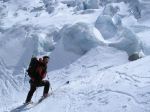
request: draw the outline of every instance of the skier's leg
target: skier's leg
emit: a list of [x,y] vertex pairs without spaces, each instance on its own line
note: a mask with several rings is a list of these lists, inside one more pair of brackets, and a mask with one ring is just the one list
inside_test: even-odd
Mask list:
[[26,99],[26,103],[30,102],[32,98],[33,94],[34,93],[36,89],[36,85],[34,83],[30,83],[30,91],[29,91]]
[[50,84],[48,80],[44,80],[45,85],[44,86],[43,96],[48,95]]
[[49,91],[50,84],[48,80],[43,80],[39,83],[38,84],[37,86],[39,87],[44,86],[43,96],[47,96]]

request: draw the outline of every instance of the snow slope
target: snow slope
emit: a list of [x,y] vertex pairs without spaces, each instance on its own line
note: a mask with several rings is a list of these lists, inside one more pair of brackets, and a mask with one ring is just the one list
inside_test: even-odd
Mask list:
[[[51,83],[54,93],[52,96],[33,108],[28,108],[20,110],[19,112],[70,112],[150,112],[150,99],[149,84],[150,80],[149,69],[150,56],[149,58],[150,51],[149,40],[150,28],[149,12],[150,0],[70,0],[20,0],[1,0],[0,3],[0,86],[0,112],[18,112],[15,108],[21,105],[25,101],[27,93],[29,89],[28,77],[25,77],[25,71],[32,55],[40,57],[44,55],[48,55],[52,58],[49,63],[48,74],[47,78]],[[128,56],[141,51],[144,53],[145,57],[134,62],[128,62]],[[36,103],[41,96],[43,88],[39,88],[35,93],[32,100]],[[65,84],[66,80],[71,82],[69,84]],[[106,21],[105,17],[108,17]]]
[[[62,111],[63,112],[79,112],[81,111],[86,112],[90,112],[94,110],[96,112],[117,112],[115,111],[122,112],[149,112],[150,110],[149,105],[150,107],[149,83],[149,63],[146,64],[146,62],[150,61],[150,57],[147,57],[134,62],[126,63],[128,62],[126,59],[127,55],[126,54],[111,48],[98,47],[93,49],[84,56],[74,63],[69,66],[57,71],[53,71],[48,74],[54,91],[54,94],[45,100],[37,106],[25,111],[30,112],[43,112],[41,111],[49,112],[49,110],[56,112]],[[63,85],[68,79],[70,82],[69,84]],[[43,91],[38,90],[39,96]],[[11,112],[16,112],[14,111],[10,108]],[[114,56],[109,54],[114,53]],[[117,57],[122,57],[121,59]],[[18,106],[13,106],[16,107]]]

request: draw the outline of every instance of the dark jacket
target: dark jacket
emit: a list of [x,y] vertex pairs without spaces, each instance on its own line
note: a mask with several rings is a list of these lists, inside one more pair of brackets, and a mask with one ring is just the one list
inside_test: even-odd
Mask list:
[[38,61],[38,62],[35,73],[34,72],[34,77],[30,78],[33,80],[31,81],[38,81],[38,82],[43,80],[46,76],[47,70],[47,65],[45,65],[42,61]]

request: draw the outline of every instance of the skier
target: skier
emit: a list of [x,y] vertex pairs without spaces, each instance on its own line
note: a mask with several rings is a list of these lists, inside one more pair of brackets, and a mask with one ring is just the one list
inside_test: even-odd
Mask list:
[[49,59],[49,57],[47,56],[43,56],[43,59],[39,58],[41,59],[37,60],[36,67],[34,71],[33,73],[32,71],[32,75],[29,71],[31,70],[29,68],[28,70],[28,74],[29,74],[31,79],[30,78],[29,84],[30,82],[30,89],[27,96],[25,103],[26,104],[32,103],[31,100],[33,95],[36,90],[37,86],[38,87],[44,86],[44,89],[42,98],[46,98],[48,95],[50,84],[48,80],[42,80],[45,78],[47,71],[47,66]]

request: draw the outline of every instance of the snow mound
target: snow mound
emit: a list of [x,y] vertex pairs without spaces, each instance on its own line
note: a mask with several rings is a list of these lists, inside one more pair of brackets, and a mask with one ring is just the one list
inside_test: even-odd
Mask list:
[[109,46],[117,48],[121,50],[123,50],[127,52],[129,56],[135,53],[139,53],[142,49],[141,46],[141,42],[136,34],[128,28],[124,27],[122,24],[121,17],[119,15],[115,15],[113,18],[113,20],[110,16],[106,15],[100,15],[95,23],[96,28],[100,31],[102,35],[109,45]]
[[133,33],[130,29],[122,27],[123,28],[121,28],[117,31],[119,32],[117,36],[119,37],[117,41],[115,42],[110,43],[109,46],[111,46],[117,48],[121,50],[123,50],[127,52],[129,56],[135,53],[139,53],[142,49],[141,48],[141,42],[137,36],[136,37],[135,33]]
[[86,10],[87,9],[98,9],[99,7],[99,2],[100,4],[99,0],[86,0],[85,3]]
[[50,55],[51,59],[51,61],[49,65],[50,70],[63,67],[69,64],[70,64],[81,56],[83,55],[93,48],[99,45],[105,45],[104,42],[104,40],[100,33],[97,30],[97,29],[85,23],[77,23],[73,25],[68,25],[63,27],[60,31],[59,33],[59,37],[60,39],[55,48]]
[[60,34],[63,39],[64,49],[68,51],[73,52],[77,54],[81,54],[80,55],[84,54],[92,48],[95,47],[100,44],[100,38],[95,35],[93,31],[95,29],[91,26],[86,25],[88,24],[82,23],[78,23],[76,24],[71,26],[67,26],[62,29],[60,33]]
[[117,32],[117,28],[114,24],[111,17],[107,15],[100,15],[96,21],[95,24],[96,28],[100,31],[105,40],[110,39],[114,36],[115,36],[115,35]]
[[64,48],[63,41],[62,37],[57,43],[54,50],[50,53],[50,61],[48,65],[48,70],[51,71],[53,70],[62,68],[72,63],[77,59],[80,57],[81,57],[81,55],[73,53],[73,52],[66,51]]

